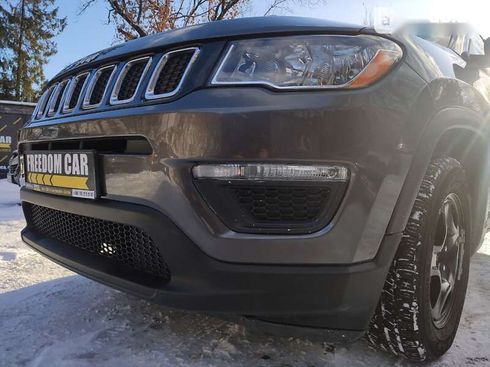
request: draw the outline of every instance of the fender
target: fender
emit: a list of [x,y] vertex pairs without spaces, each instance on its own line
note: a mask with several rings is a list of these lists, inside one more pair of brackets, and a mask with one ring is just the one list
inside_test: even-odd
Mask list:
[[[422,181],[428,166],[433,156],[436,147],[442,136],[447,132],[454,129],[461,129],[470,131],[476,134],[486,141],[488,141],[488,132],[481,120],[481,115],[465,107],[451,107],[442,110],[435,114],[425,128],[413,157],[411,166],[409,170],[387,229],[387,234],[392,234],[402,232],[407,224],[410,214]],[[472,208],[473,228],[473,237],[471,242],[473,245],[473,250],[476,251],[481,242],[486,220],[486,213],[489,177],[488,169],[485,169],[477,186],[478,190],[477,195],[483,200],[477,200],[477,204]],[[488,161],[488,148],[485,153]]]

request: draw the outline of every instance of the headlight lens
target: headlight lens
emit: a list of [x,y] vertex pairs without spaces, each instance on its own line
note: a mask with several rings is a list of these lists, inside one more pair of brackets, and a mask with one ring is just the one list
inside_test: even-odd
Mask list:
[[302,89],[359,88],[367,86],[378,80],[388,72],[402,57],[403,53],[401,49],[396,43],[381,37],[365,35],[353,36],[329,35],[316,35],[312,36],[301,36],[257,39],[232,42],[211,83],[217,85],[258,84],[267,85],[280,89]]

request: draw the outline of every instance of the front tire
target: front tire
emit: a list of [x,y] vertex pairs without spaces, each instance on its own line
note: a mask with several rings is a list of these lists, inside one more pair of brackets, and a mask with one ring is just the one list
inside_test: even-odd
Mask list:
[[470,253],[468,241],[470,237],[470,205],[469,192],[464,169],[458,161],[452,158],[441,158],[431,162],[422,183],[399,247],[388,274],[376,313],[371,322],[368,338],[373,345],[416,362],[430,361],[439,358],[451,347],[457,331],[464,303],[468,280]]

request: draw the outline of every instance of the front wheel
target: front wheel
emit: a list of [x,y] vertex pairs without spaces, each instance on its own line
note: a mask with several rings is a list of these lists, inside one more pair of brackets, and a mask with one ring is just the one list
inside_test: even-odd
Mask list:
[[431,162],[422,183],[396,255],[388,274],[376,313],[371,323],[368,338],[371,343],[382,349],[418,362],[435,360],[444,354],[451,346],[457,331],[464,303],[468,280],[470,253],[468,244],[470,223],[470,201],[465,172],[460,163],[452,158],[441,158]]

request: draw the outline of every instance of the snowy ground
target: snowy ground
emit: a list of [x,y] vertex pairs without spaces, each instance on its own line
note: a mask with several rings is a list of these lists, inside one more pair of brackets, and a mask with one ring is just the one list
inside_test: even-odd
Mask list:
[[[74,274],[46,260],[23,245],[18,234],[24,224],[18,202],[18,189],[0,179],[0,366],[146,366],[309,366],[404,366],[405,362],[371,350],[363,340],[347,347],[336,347],[303,339],[270,337],[248,331],[241,326],[203,314],[175,311],[154,305],[108,288]],[[452,349],[444,358],[432,366],[490,366],[490,236],[486,245],[473,259],[467,300],[461,326]]]

